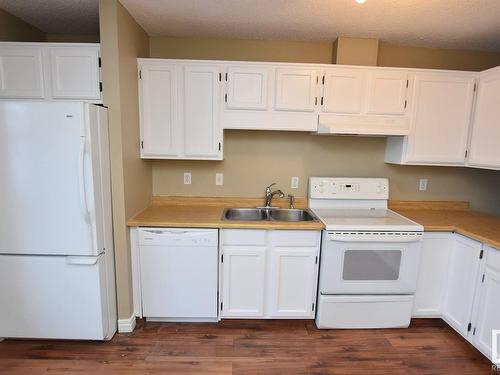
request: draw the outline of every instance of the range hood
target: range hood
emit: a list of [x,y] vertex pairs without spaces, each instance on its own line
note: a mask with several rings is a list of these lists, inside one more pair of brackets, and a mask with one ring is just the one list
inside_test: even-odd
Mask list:
[[409,131],[409,120],[405,117],[370,115],[335,115],[329,114],[327,115],[319,115],[317,134],[324,135],[347,135],[370,136],[401,136],[408,135]]

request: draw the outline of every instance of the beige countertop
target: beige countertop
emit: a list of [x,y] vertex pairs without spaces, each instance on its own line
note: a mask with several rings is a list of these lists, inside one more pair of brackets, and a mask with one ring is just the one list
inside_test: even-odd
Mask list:
[[[306,222],[259,221],[253,222],[224,220],[222,216],[225,208],[234,207],[254,207],[262,204],[262,199],[256,198],[164,197],[153,197],[151,204],[128,221],[128,226],[179,227],[221,228],[272,229],[317,230],[324,230],[324,226],[320,221]],[[467,202],[426,202],[404,201],[390,201],[389,206],[395,211],[424,226],[425,231],[446,231],[458,233],[500,249],[500,218],[470,210]],[[296,207],[305,208],[307,204],[306,198],[297,198]],[[276,199],[273,203],[281,207],[287,207],[287,199]]]
[[425,231],[432,231],[455,232],[500,249],[500,217],[490,215],[470,210],[466,202],[409,202],[400,201],[396,202],[390,202],[390,208],[402,215],[424,226]]
[[[218,228],[272,229],[315,230],[321,230],[325,227],[320,221],[298,222],[270,221],[229,221],[223,219],[224,208],[251,207],[262,205],[264,199],[252,198],[231,198],[177,197],[153,197],[151,204],[128,221],[129,226],[179,227]],[[307,202],[305,198],[297,198],[295,206],[299,208],[306,208]],[[273,205],[287,207],[288,203],[287,199],[274,199]]]

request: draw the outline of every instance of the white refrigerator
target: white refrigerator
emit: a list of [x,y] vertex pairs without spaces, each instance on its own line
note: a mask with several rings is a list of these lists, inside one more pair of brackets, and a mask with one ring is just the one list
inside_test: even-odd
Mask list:
[[0,338],[43,338],[109,340],[115,334],[117,325],[113,243],[107,110],[103,107],[81,102],[46,102],[0,101]]

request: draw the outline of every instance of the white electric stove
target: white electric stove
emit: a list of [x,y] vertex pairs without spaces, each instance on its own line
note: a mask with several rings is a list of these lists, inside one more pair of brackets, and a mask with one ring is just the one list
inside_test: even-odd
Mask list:
[[388,180],[377,178],[355,178],[311,177],[309,183],[309,206],[325,225],[322,237],[318,306],[316,321],[318,328],[375,328],[408,327],[410,320],[414,294],[416,287],[423,227],[387,208],[389,192]]

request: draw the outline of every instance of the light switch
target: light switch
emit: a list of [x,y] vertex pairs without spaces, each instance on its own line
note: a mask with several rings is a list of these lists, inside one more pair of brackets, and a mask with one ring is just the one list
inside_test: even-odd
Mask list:
[[292,177],[291,180],[291,188],[293,189],[297,189],[299,185],[299,177]]

